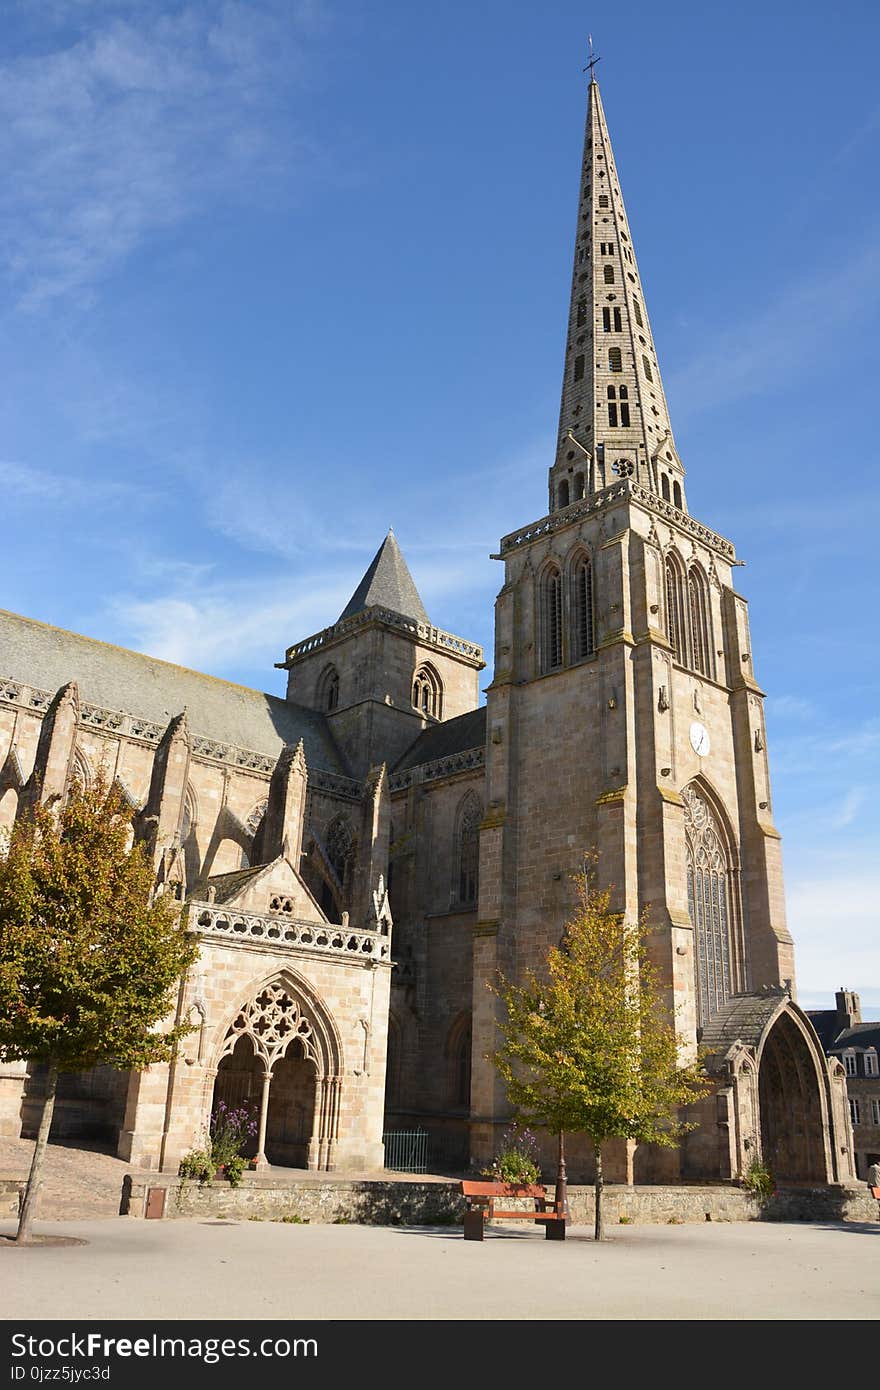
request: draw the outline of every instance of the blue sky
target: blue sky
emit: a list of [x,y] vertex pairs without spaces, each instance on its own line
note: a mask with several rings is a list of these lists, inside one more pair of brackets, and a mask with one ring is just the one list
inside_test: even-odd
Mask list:
[[491,647],[492,605],[502,572],[488,557],[502,534],[543,515],[557,414],[583,118],[586,31],[603,57],[599,76],[693,513],[737,543],[739,586],[751,604],[756,673],[768,693],[769,747],[802,1003],[821,1007],[844,984],[880,1012],[876,531],[880,499],[875,418],[880,257],[880,108],[875,69],[880,13],[868,0],[845,0],[830,14],[816,3],[526,4],[333,0],[116,0],[6,0],[0,59],[0,490],[5,562],[0,606],[279,693],[283,647],[335,619],[392,523],[434,622]]

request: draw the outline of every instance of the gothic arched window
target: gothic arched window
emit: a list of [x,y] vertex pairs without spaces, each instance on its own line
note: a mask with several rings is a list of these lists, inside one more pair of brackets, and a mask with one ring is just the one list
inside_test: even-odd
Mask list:
[[541,672],[546,673],[562,667],[562,574],[557,565],[551,565],[543,573],[540,584],[540,619],[541,625],[540,638]]
[[448,1101],[452,1107],[467,1109],[470,1105],[472,1037],[472,1026],[470,1014],[462,1014],[454,1022],[447,1037],[446,1051],[448,1070]]
[[327,829],[326,842],[327,857],[344,891],[348,888],[356,850],[355,839],[350,821],[346,816],[340,815],[333,819]]
[[416,671],[413,681],[412,705],[424,715],[437,719],[441,718],[442,686],[439,676],[432,666],[425,664]]
[[582,659],[595,651],[594,638],[593,578],[590,556],[581,555],[576,559],[572,572],[572,601],[571,608],[573,620],[572,649],[577,660]]
[[688,911],[694,931],[697,1020],[701,1028],[734,992],[733,919],[734,915],[733,868],[724,833],[709,804],[693,785],[684,789]]
[[331,665],[324,670],[319,680],[317,705],[322,709],[330,713],[338,707],[340,682],[337,670]]
[[710,678],[714,676],[714,666],[711,645],[711,627],[706,582],[699,568],[693,567],[688,571],[688,604],[689,612],[692,664],[694,670]]
[[479,828],[482,817],[482,806],[477,796],[471,791],[466,794],[459,808],[457,818],[455,863],[456,867],[456,881],[454,885],[454,896],[458,903],[468,906],[476,905],[478,895],[479,841]]
[[683,565],[675,553],[670,553],[665,560],[666,609],[667,631],[675,657],[681,664],[688,665],[687,622],[687,611],[685,601],[685,577]]
[[672,551],[665,559],[667,630],[677,662],[713,680],[715,671],[712,643],[712,622],[706,578],[699,566],[693,565],[686,571],[678,556]]

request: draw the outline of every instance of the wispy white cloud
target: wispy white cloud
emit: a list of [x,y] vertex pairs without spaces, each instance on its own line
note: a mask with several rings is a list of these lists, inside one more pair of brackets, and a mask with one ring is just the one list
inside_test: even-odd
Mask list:
[[799,976],[799,989],[814,996],[823,991],[826,998],[842,985],[855,989],[866,996],[877,989],[880,978],[877,943],[880,938],[880,870],[872,872],[863,869],[861,873],[831,871],[820,876],[805,876],[789,882],[787,890],[788,920],[795,941],[796,959],[804,962],[803,974]]
[[806,772],[814,774],[830,767],[835,774],[849,781],[852,775],[862,773],[880,751],[880,718],[873,716],[867,719],[857,722],[843,732],[830,735],[827,727],[817,727],[801,734],[790,734],[775,738],[773,748],[773,766],[777,774],[782,771],[789,776]]
[[[87,301],[96,283],[110,273],[150,235],[165,230],[205,205],[209,196],[255,198],[270,176],[280,176],[308,154],[307,144],[286,128],[284,141],[277,139],[277,103],[304,74],[303,35],[315,31],[320,8],[267,0],[257,7],[237,0],[169,7],[153,5],[59,6],[56,44],[34,56],[20,56],[0,65],[0,152],[5,172],[0,198],[0,237],[7,274],[24,305],[34,309],[65,295]],[[285,83],[269,79],[284,72]]]
[[810,276],[790,285],[771,302],[763,313],[749,315],[724,330],[714,340],[701,342],[696,357],[666,378],[670,394],[676,400],[676,416],[681,419],[745,397],[778,390],[780,381],[798,376],[809,365],[828,356],[830,336],[857,319],[870,315],[880,295],[880,242],[873,234],[863,246],[827,265],[817,266]]
[[327,613],[337,616],[348,596],[342,585],[331,579],[318,586],[273,588],[269,601],[253,586],[208,589],[185,596],[172,593],[147,599],[116,599],[110,610],[126,644],[141,652],[188,667],[226,675],[230,669],[256,663],[272,673],[272,662],[280,658],[286,645],[327,625]]
[[810,719],[818,713],[814,703],[798,695],[782,694],[769,697],[766,702],[767,714],[773,718],[802,720]]
[[123,481],[101,478],[88,479],[60,474],[15,462],[0,460],[0,493],[6,496],[16,496],[58,506],[87,503],[97,503],[136,498],[142,503],[148,499],[148,492]]
[[832,814],[830,823],[836,829],[842,829],[852,824],[856,819],[866,800],[866,789],[862,787],[854,787],[849,789],[843,798],[836,811]]

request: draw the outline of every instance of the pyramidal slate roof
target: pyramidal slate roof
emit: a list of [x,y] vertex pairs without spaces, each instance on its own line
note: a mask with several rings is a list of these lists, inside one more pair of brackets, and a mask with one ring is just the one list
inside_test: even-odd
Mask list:
[[393,532],[390,528],[386,537],[341,615],[339,622],[372,606],[380,606],[424,624],[430,621],[408,567]]

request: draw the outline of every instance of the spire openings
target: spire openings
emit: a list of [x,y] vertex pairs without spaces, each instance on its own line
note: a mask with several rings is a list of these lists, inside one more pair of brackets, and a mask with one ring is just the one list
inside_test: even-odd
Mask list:
[[[679,510],[684,510],[683,470],[673,442],[667,406],[600,93],[591,68],[574,256],[574,263],[556,459],[550,471],[550,511],[559,510],[581,495],[599,492],[624,476],[664,498],[677,495]],[[574,483],[575,474],[585,474],[580,492]]]

